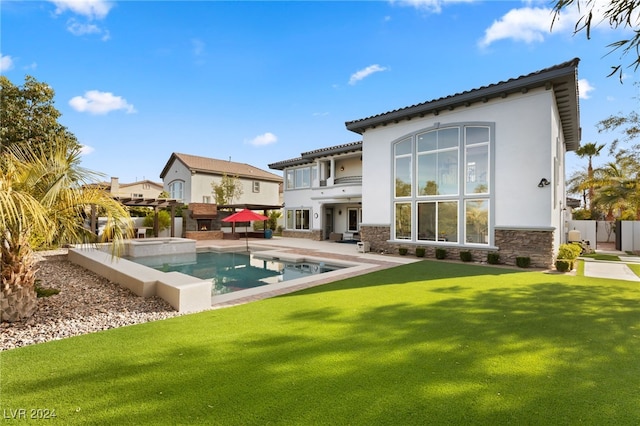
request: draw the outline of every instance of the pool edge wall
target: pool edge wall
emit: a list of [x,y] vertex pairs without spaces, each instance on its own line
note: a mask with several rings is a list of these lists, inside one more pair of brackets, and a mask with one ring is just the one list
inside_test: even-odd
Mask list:
[[81,247],[79,248],[70,248],[67,257],[69,261],[101,276],[121,286],[130,290],[138,296],[147,297],[158,296],[166,301],[179,312],[194,312],[203,310],[211,307],[211,291],[212,283],[179,273],[165,273],[112,255],[94,247]]

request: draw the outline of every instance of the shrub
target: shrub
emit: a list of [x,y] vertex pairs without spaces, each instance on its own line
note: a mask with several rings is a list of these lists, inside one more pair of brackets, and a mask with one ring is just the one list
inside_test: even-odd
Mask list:
[[460,259],[465,262],[469,262],[472,261],[472,253],[469,251],[462,251],[458,254],[460,255]]
[[522,268],[526,268],[530,266],[530,258],[528,257],[516,257],[516,264],[517,266]]
[[562,272],[567,272],[573,269],[573,263],[571,260],[558,259],[555,263],[556,269],[557,271]]
[[[573,269],[574,264],[576,259],[579,257],[582,252],[582,246],[578,243],[571,243],[567,244],[561,244],[559,247],[556,264],[556,269],[561,272],[565,272]],[[567,262],[566,269],[560,269],[565,267],[564,262]],[[558,266],[558,261],[561,261],[562,265]]]
[[51,288],[45,288],[41,286],[41,280],[37,279],[35,283],[35,288],[36,294],[38,298],[47,297],[61,293],[59,289]]
[[[159,231],[169,228],[171,225],[171,217],[170,213],[165,210],[158,210],[158,217]],[[145,227],[154,228],[154,213],[150,212],[143,220],[143,226]],[[147,230],[148,233],[150,230]]]
[[578,258],[582,252],[582,248],[580,244],[574,243],[568,244],[561,244],[559,247],[557,258],[558,259],[574,260]]
[[487,254],[487,263],[492,264],[498,264],[499,262],[499,253],[492,252]]
[[425,248],[421,247],[417,247],[415,251],[416,256],[419,257],[424,257],[426,252]]
[[408,249],[404,247],[400,247],[402,248],[399,248],[399,254],[403,256],[407,254],[408,250]]
[[445,259],[447,254],[447,253],[446,249],[442,248],[436,248],[435,253],[435,257],[438,259]]

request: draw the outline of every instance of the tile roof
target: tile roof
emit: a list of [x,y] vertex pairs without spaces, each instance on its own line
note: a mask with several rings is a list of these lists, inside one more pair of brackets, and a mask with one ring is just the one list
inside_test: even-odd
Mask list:
[[497,83],[395,110],[361,119],[345,122],[347,129],[357,133],[362,134],[368,129],[431,114],[438,115],[440,111],[452,110],[456,108],[469,106],[474,103],[485,102],[493,98],[503,98],[515,93],[525,93],[529,90],[540,87],[554,90],[566,144],[569,150],[578,149],[581,136],[579,114],[578,83],[577,70],[579,58],[575,58],[569,61],[522,76]]
[[300,165],[309,164],[315,161],[316,159],[332,155],[362,151],[362,141],[357,141],[349,143],[323,148],[318,149],[301,153],[302,156],[291,159],[281,161],[274,163],[268,165],[271,169],[282,170],[287,167],[291,167]]
[[282,182],[282,177],[267,171],[258,168],[245,163],[240,163],[227,160],[223,160],[173,152],[159,177],[164,178],[172,164],[176,160],[181,161],[189,170],[204,173],[235,176],[242,178],[248,178],[261,180],[265,181]]

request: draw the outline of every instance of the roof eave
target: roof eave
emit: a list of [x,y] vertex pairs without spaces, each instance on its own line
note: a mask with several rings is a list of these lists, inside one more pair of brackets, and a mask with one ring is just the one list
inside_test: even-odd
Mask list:
[[579,145],[580,137],[579,110],[577,93],[577,69],[578,59],[576,58],[563,66],[489,86],[452,96],[389,112],[381,115],[345,123],[348,130],[362,135],[367,129],[397,123],[401,121],[432,114],[436,115],[442,110],[452,110],[458,107],[465,106],[480,102],[485,102],[498,97],[503,98],[515,93],[525,93],[529,90],[541,87],[545,87],[549,89],[562,85],[569,84],[568,94],[570,101],[577,106],[571,110],[567,116],[561,118],[567,150],[575,150]]

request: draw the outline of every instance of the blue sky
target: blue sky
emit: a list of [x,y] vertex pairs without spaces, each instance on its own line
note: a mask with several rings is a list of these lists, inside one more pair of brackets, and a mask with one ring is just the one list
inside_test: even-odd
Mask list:
[[[298,156],[301,152],[360,140],[360,135],[347,131],[343,123],[521,76],[579,57],[580,101],[583,142],[609,143],[616,135],[596,133],[596,123],[612,114],[638,109],[637,74],[626,68],[622,85],[617,77],[607,77],[611,65],[619,63],[619,53],[608,55],[607,45],[624,37],[622,33],[598,25],[589,41],[583,33],[572,35],[577,14],[568,10],[550,31],[552,16],[548,1],[447,1],[443,0],[324,2],[114,1],[92,0],[24,1],[1,0],[1,73],[20,86],[28,74],[53,87],[62,122],[85,147],[83,166],[127,182],[145,179],[160,181],[159,176],[172,151],[243,162],[269,171],[268,164]],[[568,154],[568,172],[586,166],[586,161]],[[609,160],[602,156],[595,164]]]

